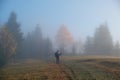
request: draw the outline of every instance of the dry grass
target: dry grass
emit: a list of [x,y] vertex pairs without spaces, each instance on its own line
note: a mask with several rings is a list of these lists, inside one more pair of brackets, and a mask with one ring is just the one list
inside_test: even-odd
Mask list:
[[84,56],[63,56],[61,57],[62,61],[62,64],[59,65],[53,63],[55,62],[47,63],[46,62],[39,60],[27,60],[18,62],[14,64],[11,64],[7,65],[0,69],[0,80],[120,80],[120,60],[119,58],[107,57],[87,56],[88,57]]

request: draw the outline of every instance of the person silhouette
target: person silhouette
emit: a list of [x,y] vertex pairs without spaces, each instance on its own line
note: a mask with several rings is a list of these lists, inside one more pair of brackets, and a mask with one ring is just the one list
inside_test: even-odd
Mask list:
[[59,64],[60,62],[60,58],[59,58],[61,54],[62,53],[58,50],[55,52],[56,64]]

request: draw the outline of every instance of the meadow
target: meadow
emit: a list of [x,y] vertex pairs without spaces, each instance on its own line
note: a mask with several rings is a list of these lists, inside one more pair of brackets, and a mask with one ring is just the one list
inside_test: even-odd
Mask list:
[[19,61],[15,62],[17,63],[8,64],[0,68],[0,80],[120,80],[120,58],[110,57],[97,57],[75,56],[62,56],[61,59],[61,64],[55,64],[55,61],[53,60],[48,62],[37,59],[30,59]]

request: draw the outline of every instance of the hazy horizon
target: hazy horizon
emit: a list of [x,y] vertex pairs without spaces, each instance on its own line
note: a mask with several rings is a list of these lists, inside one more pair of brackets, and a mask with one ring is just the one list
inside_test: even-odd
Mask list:
[[43,33],[45,36],[49,36],[53,39],[56,34],[56,33],[61,25],[66,25],[73,36],[75,40],[81,39],[85,39],[85,37],[89,35],[92,36],[93,36],[96,27],[98,27],[102,24],[107,23],[114,40],[119,40],[120,42],[120,32],[118,28],[120,27],[120,22],[119,24],[120,18],[120,8],[119,4],[120,2],[117,0],[94,0],[89,1],[89,0],[84,1],[80,0],[74,0],[76,1],[70,0],[65,0],[67,1],[62,0],[58,1],[54,0],[47,0],[43,1],[39,0],[33,1],[35,0],[28,1],[30,0],[10,0],[12,1],[6,0],[1,0],[0,3],[0,9],[1,13],[0,18],[0,24],[4,24],[8,19],[10,15],[10,14],[13,10],[17,15],[17,19],[20,24],[21,24],[21,28],[25,35],[28,32],[30,32],[35,28],[37,24],[39,24],[41,28]]

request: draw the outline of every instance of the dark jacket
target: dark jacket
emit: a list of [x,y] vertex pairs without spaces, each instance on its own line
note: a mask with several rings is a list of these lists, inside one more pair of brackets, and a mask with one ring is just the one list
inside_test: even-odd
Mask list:
[[61,54],[61,53],[57,51],[56,53],[55,51],[55,57],[59,57]]

